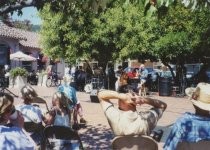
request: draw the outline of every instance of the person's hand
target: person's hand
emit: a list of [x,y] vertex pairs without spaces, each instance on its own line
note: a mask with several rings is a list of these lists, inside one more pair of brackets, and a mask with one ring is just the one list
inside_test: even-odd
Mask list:
[[133,92],[132,94],[131,92],[131,100],[135,102],[135,103],[140,105],[145,103],[145,102],[144,98]]
[[144,98],[140,96],[136,96],[135,99],[136,97],[135,102],[135,103],[141,105],[145,103],[145,99]]

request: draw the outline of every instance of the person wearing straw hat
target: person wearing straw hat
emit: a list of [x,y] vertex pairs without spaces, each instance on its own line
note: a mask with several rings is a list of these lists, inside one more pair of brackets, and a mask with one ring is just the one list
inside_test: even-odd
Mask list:
[[31,137],[27,135],[24,129],[23,130],[24,119],[21,113],[15,109],[14,105],[13,104],[14,100],[12,96],[6,93],[4,93],[4,94],[0,96],[0,149],[3,150],[3,149],[10,150],[18,149],[25,150],[34,150],[35,148],[35,144]]
[[180,118],[175,122],[171,131],[166,141],[164,146],[164,150],[173,150],[177,148],[178,143],[183,141],[192,142],[197,142],[203,140],[210,140],[210,84],[206,83],[200,83],[194,88],[189,88],[185,89],[185,92],[189,99],[192,103],[195,109],[195,113],[196,114],[187,112]]

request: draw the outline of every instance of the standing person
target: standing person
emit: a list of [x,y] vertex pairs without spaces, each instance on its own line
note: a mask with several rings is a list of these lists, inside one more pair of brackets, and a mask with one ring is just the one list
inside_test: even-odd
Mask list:
[[[164,150],[173,150],[177,149],[177,146],[179,142],[197,142],[203,140],[210,140],[210,112],[210,84],[204,83],[199,83],[196,88],[187,88],[185,91],[186,95],[190,98],[189,99],[192,103],[195,109],[195,113],[196,114],[187,112],[175,122],[171,131],[166,141],[164,146]],[[185,149],[190,149],[190,144],[188,144],[184,143]]]
[[46,115],[46,119],[45,121],[47,125],[51,125],[66,126],[71,127],[71,110],[70,110],[68,105],[73,103],[70,101],[66,95],[62,92],[55,92],[52,97],[52,106],[53,106],[49,113]]
[[138,87],[139,87],[139,95],[142,95],[141,91],[142,92],[143,89],[145,92],[145,84],[147,80],[148,74],[148,70],[146,69],[144,64],[141,64],[139,70],[140,83]]
[[119,89],[120,79],[121,73],[122,75],[123,69],[121,65],[119,67],[118,65],[118,70],[116,71],[115,76],[117,79],[117,81],[115,83],[115,91],[118,91]]
[[115,76],[115,74],[113,66],[110,66],[108,69],[108,77],[109,89],[114,90],[115,88],[115,83],[117,79]]
[[76,95],[76,91],[73,87],[69,85],[66,77],[64,77],[63,80],[63,85],[62,85],[58,87],[58,91],[63,92],[67,95],[67,96],[72,102],[71,106],[70,104],[69,107],[71,109],[73,109],[73,123],[72,127],[75,129],[79,129],[78,121],[77,116],[78,114],[80,117],[80,123],[85,124],[86,124],[87,121],[84,119],[83,114],[83,110],[79,100],[78,100]]
[[84,89],[86,79],[86,75],[87,75],[85,71],[83,70],[82,66],[79,66],[79,68],[75,73],[76,86],[78,91],[83,91]]
[[40,108],[36,106],[33,106],[32,103],[37,96],[38,96],[36,92],[31,86],[27,85],[25,85],[21,90],[22,100],[23,98],[23,104],[20,104],[16,106],[16,109],[20,111],[22,113],[24,120],[25,123],[30,122],[37,124],[37,129],[34,133],[30,133],[31,136],[35,142],[39,145],[42,143],[43,139],[43,132],[44,126],[42,124],[42,120],[43,122],[44,118],[42,114],[42,112]]
[[0,149],[3,150],[34,150],[35,148],[35,144],[33,140],[27,135],[23,128],[24,123],[24,119],[20,112],[16,110],[13,104],[14,100],[12,96],[8,94],[4,93],[4,94],[0,96]]
[[127,73],[123,71],[120,76],[119,83],[118,91],[119,91],[123,88],[124,90],[124,88],[128,88],[129,77]]
[[[149,135],[156,125],[158,120],[160,119],[167,106],[166,103],[156,99],[147,98],[141,97],[135,94],[131,93],[119,93],[115,91],[106,90],[102,90],[98,92],[98,97],[100,101],[102,108],[104,111],[106,117],[111,127],[111,128],[116,136],[123,135]],[[141,105],[142,104],[148,104],[154,107],[150,109],[150,110],[142,112],[138,112],[136,108],[137,105]],[[113,103],[110,100],[112,99],[116,101],[117,99],[118,103],[118,107],[114,107]],[[128,92],[126,88],[119,92]]]

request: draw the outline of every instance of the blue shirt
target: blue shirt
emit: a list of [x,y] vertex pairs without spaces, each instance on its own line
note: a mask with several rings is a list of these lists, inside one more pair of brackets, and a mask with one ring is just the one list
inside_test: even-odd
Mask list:
[[185,141],[192,142],[197,142],[201,140],[210,140],[210,117],[204,117],[200,116],[190,113],[185,113],[182,117],[177,120],[173,126],[173,127],[166,141],[164,146],[164,150],[175,150],[179,142]]
[[146,68],[138,70],[140,71],[140,79],[142,79],[146,80],[148,76],[148,70]]
[[1,125],[0,126],[0,149],[3,150],[33,150],[35,149],[34,145],[35,147],[34,143],[31,142],[27,136],[22,130],[21,128],[17,127],[9,127]]
[[[77,103],[76,91],[75,88],[72,87],[68,85],[62,85],[58,87],[58,91],[63,92],[64,92],[69,99],[72,100],[73,104],[74,105],[78,104]],[[75,106],[70,106],[70,108],[74,107]]]

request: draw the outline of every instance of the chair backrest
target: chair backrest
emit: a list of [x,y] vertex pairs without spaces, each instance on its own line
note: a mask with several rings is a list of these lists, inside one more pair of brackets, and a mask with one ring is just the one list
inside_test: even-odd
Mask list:
[[209,150],[210,148],[210,141],[204,140],[197,142],[184,142],[186,141],[182,142],[179,142],[177,146],[177,150]]
[[118,136],[113,139],[112,144],[112,149],[115,150],[140,150],[138,149],[145,150],[158,150],[158,145],[156,141],[150,137],[149,136],[137,135],[127,135],[125,136]]
[[65,140],[74,141],[78,141],[78,142],[80,145],[80,149],[84,149],[83,148],[82,142],[78,133],[74,130],[69,127],[61,126],[47,126],[46,128],[45,126],[44,133],[44,138],[46,139],[44,139],[46,143],[50,144],[49,139],[56,139]]
[[24,122],[24,129],[28,132],[38,132],[44,129],[43,125],[41,123],[29,122]]

